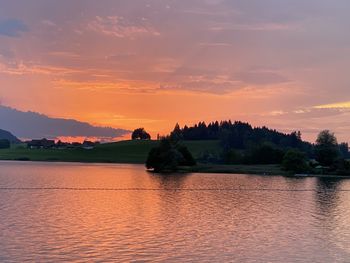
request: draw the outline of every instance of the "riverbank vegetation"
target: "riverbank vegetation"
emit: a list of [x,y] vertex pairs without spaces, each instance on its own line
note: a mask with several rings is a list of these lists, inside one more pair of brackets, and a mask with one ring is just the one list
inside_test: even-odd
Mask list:
[[146,161],[146,165],[147,169],[153,169],[154,172],[173,172],[178,171],[180,167],[189,166],[195,166],[196,162],[194,158],[186,146],[180,143],[179,141],[168,138],[163,138],[160,142],[158,146],[152,148],[148,155],[148,157]]
[[327,130],[321,131],[316,140],[315,144],[303,141],[299,131],[295,131],[289,134],[282,133],[265,127],[252,127],[249,123],[225,121],[220,122],[216,121],[206,125],[203,121],[191,127],[185,126],[182,128],[177,124],[169,137],[174,140],[202,140],[202,141],[214,139],[219,141],[220,148],[219,155],[209,151],[205,153],[198,159],[199,163],[221,165],[279,165],[285,172],[290,174],[301,173],[341,175],[350,175],[349,148],[347,143],[338,143],[334,134]]
[[[144,164],[146,161],[148,154],[152,148],[158,146],[160,141],[152,140],[129,140],[127,141],[123,141],[96,145],[93,149],[75,148],[71,148],[33,149],[27,148],[26,144],[22,144],[12,145],[11,148],[5,149],[0,149],[0,159],[5,160],[43,161],[81,162],[110,163],[121,163]],[[192,154],[195,159],[200,158],[204,152],[211,152],[215,153],[220,151],[219,141],[187,141],[183,143]]]
[[[168,170],[207,172],[251,173],[266,174],[311,174],[350,175],[348,143],[338,143],[334,134],[326,130],[320,133],[314,144],[302,140],[301,133],[297,131],[287,134],[263,127],[252,127],[249,123],[224,121],[222,122],[213,122],[207,125],[202,122],[191,127],[185,126],[181,128],[177,125],[167,138],[172,142],[165,148],[161,140],[150,140],[147,132],[141,128],[134,131],[133,140],[102,144],[94,144],[94,147],[54,147],[50,148],[40,147],[27,147],[25,143],[13,144],[9,149],[7,144],[0,151],[0,159],[5,160],[52,161],[77,162],[122,163],[146,164],[148,168],[158,171]],[[191,156],[197,165],[191,166],[186,160],[185,156]],[[161,164],[164,160],[164,155],[171,159],[165,166]]]

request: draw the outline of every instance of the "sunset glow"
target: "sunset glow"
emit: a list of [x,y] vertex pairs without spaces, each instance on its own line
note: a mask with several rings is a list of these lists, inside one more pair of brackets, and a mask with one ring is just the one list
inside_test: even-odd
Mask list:
[[349,38],[346,34],[350,20],[347,11],[350,5],[347,1],[338,1],[336,6],[330,1],[280,1],[274,0],[258,1],[190,0],[186,1],[154,0],[130,1],[62,1],[18,1],[0,0],[0,104],[24,111],[34,111],[51,117],[74,119],[98,126],[108,126],[130,130],[142,126],[154,136],[168,133],[177,122],[190,125],[196,122],[228,119],[248,121],[257,126],[265,125],[287,132],[300,129],[304,139],[314,141],[316,134],[325,127],[334,130],[341,141],[349,141],[350,125],[348,121],[350,116],[348,71],[350,60]]

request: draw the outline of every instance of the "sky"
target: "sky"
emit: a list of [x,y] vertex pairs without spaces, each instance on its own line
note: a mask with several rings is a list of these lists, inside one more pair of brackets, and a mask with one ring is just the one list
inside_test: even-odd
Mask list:
[[144,126],[152,135],[168,133],[177,123],[190,125],[196,122],[228,119],[246,121],[255,126],[265,125],[286,132],[301,130],[304,139],[314,141],[318,132],[325,129],[333,130],[340,141],[350,141],[350,80],[348,70],[350,66],[349,1],[344,0],[124,0],[0,0],[0,105],[23,111],[33,111],[55,118],[74,119],[97,126],[105,126],[130,130]]

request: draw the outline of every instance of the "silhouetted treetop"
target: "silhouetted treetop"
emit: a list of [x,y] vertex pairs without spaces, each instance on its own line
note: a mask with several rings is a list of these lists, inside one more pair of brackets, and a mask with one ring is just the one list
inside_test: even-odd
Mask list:
[[270,143],[282,148],[298,148],[303,151],[307,152],[311,152],[312,145],[310,143],[302,141],[300,131],[296,131],[289,134],[279,132],[274,129],[270,129],[264,126],[262,127],[252,127],[249,123],[238,121],[233,122],[229,120],[220,122],[216,121],[207,124],[204,122],[200,122],[191,127],[185,126],[182,128],[177,124],[170,136],[176,138],[180,138],[184,140],[220,140],[223,148],[226,149],[245,149],[257,144]]
[[139,129],[135,129],[132,134],[132,140],[150,140],[151,138],[150,134],[146,132],[144,128],[137,128]]
[[340,149],[338,145],[337,140],[334,134],[328,130],[325,130],[320,132],[317,138],[315,148],[315,157],[318,162],[322,165],[325,166],[329,166],[333,165],[340,154]]
[[175,141],[170,138],[163,138],[157,147],[152,148],[147,157],[146,164],[147,169],[152,169],[156,172],[172,172],[177,170],[179,166],[192,166],[196,164],[196,162],[194,158],[186,146],[182,145]]

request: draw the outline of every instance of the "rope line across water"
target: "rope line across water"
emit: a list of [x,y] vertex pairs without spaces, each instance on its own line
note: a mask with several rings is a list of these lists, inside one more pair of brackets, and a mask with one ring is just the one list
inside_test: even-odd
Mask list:
[[330,192],[334,191],[341,192],[350,192],[350,189],[326,189],[322,190],[312,189],[281,189],[259,188],[255,188],[257,189],[251,188],[106,188],[84,187],[0,187],[0,191],[24,191],[47,190],[55,190],[78,191],[190,191],[221,191],[244,192],[244,191],[249,192],[259,191],[276,192],[324,192],[328,191]]

